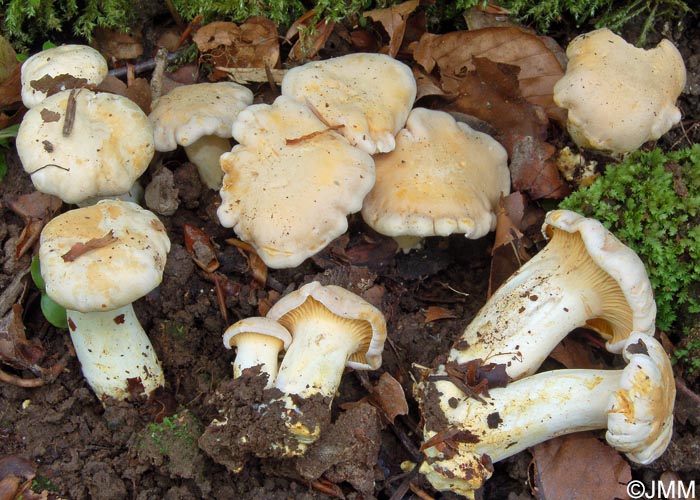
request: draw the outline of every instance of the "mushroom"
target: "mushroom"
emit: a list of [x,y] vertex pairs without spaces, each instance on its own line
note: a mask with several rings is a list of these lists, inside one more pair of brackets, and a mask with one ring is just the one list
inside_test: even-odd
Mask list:
[[655,49],[645,50],[633,46],[607,28],[603,28],[574,38],[567,48],[568,64],[564,77],[555,84],[553,97],[556,104],[568,110],[567,128],[574,142],[582,147],[618,153],[623,153],[635,150],[647,141],[658,139],[681,120],[681,111],[674,105],[686,83],[686,70],[682,57],[676,47],[668,40],[662,40]]
[[165,228],[155,215],[133,203],[116,200],[103,200],[94,205],[69,211],[51,220],[43,229],[40,239],[40,254],[41,274],[45,282],[47,294],[57,303],[66,308],[69,331],[86,380],[98,397],[109,396],[116,399],[126,399],[139,382],[147,394],[164,383],[163,372],[149,339],[134,313],[132,302],[151,291],[160,283],[170,244]]
[[453,233],[462,233],[469,238],[480,238],[495,228],[497,207],[500,196],[509,194],[510,176],[505,149],[495,140],[486,134],[474,130],[464,123],[458,123],[448,113],[416,107],[409,115],[405,128],[397,134],[395,151],[375,156],[376,183],[363,202],[362,215],[366,223],[379,233],[394,237],[405,252],[413,248],[426,236],[447,236]]
[[174,151],[178,145],[183,146],[189,160],[197,166],[201,179],[209,188],[217,190],[221,187],[223,174],[219,162],[220,155],[231,150],[231,127],[239,112],[244,109],[253,102],[253,94],[248,88],[233,82],[217,82],[187,85],[176,87],[154,102],[149,117],[153,124],[156,150],[161,152]]
[[56,92],[89,84],[98,85],[108,76],[108,66],[107,62],[100,52],[89,46],[69,44],[51,48],[37,53],[28,58],[21,66],[21,95],[23,103],[27,108],[33,108],[50,95]]
[[450,351],[448,361],[463,364],[475,359],[504,364],[508,375],[515,379],[535,372],[559,341],[576,327],[592,328],[607,339],[607,349],[618,354],[632,330],[651,336],[655,330],[656,307],[651,286],[642,262],[633,250],[623,244],[599,222],[567,210],[554,210],[546,215],[543,231],[551,237],[546,247],[520,268],[493,294],[468,326]]
[[[450,490],[474,499],[474,489],[480,488],[493,472],[492,464],[551,438],[578,431],[607,428],[606,438],[609,444],[627,455],[630,460],[643,464],[651,463],[664,452],[671,439],[675,388],[670,361],[659,342],[645,333],[633,332],[626,341],[622,353],[627,365],[623,370],[593,370],[569,369],[544,372],[513,382],[505,387],[489,389],[482,401],[469,397],[448,380],[422,381],[419,390],[422,403],[437,398],[438,403],[422,413],[426,419],[423,449],[427,457],[419,469],[437,490]],[[439,431],[446,437],[442,440]]]
[[325,122],[334,126],[343,125],[341,132],[351,144],[370,154],[393,151],[395,144],[395,135],[404,125],[416,96],[416,83],[411,70],[408,66],[386,55],[370,53],[356,53],[309,63],[290,69],[282,79],[282,94],[313,107],[323,118]]
[[373,306],[352,292],[334,285],[323,286],[318,282],[312,282],[278,300],[267,313],[267,317],[278,322],[290,332],[293,340],[283,358],[274,386],[285,394],[286,412],[284,416],[290,431],[302,445],[300,449],[320,436],[320,426],[310,426],[300,421],[302,411],[297,402],[298,398],[322,397],[329,405],[340,383],[345,366],[358,370],[375,370],[381,365],[383,345],[386,338],[386,324],[383,314]]
[[276,99],[272,105],[261,104],[253,105],[242,111],[233,125],[233,136],[239,143],[232,151],[221,156],[221,166],[225,172],[221,194],[222,202],[216,213],[223,227],[232,227],[239,237],[252,245],[268,267],[275,268],[294,267],[321,250],[332,240],[347,230],[347,214],[359,211],[364,197],[370,191],[375,179],[373,159],[370,155],[352,146],[340,135],[326,126],[305,106],[284,95]]
[[29,173],[37,190],[57,196],[67,203],[79,203],[93,197],[120,195],[127,193],[146,169],[154,154],[153,129],[146,115],[133,101],[118,95],[106,93],[96,93],[86,89],[62,91],[47,98],[27,112],[21,123],[16,140],[16,147],[25,171]]
[[259,366],[261,374],[266,374],[268,378],[267,387],[271,387],[277,375],[278,367],[278,356],[281,350],[288,348],[292,338],[289,332],[276,321],[263,317],[251,317],[237,322],[229,327],[224,334],[223,339],[224,346],[228,349],[235,346],[237,350],[233,366],[234,378],[240,377],[243,371],[248,368]]

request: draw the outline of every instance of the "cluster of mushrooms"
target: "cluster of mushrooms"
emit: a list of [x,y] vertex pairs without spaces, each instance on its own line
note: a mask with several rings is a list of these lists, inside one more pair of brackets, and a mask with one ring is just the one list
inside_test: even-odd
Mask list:
[[[79,206],[49,221],[40,240],[41,271],[49,297],[67,309],[69,330],[86,379],[97,395],[125,399],[137,388],[147,393],[164,384],[163,372],[150,342],[130,304],[159,285],[171,242],[157,216],[139,206],[139,180],[157,151],[171,151],[182,145],[207,187],[220,190],[219,221],[250,244],[270,268],[296,267],[347,230],[347,215],[358,212],[375,231],[396,238],[403,250],[419,247],[421,238],[459,233],[477,239],[495,228],[498,199],[511,190],[506,151],[497,141],[440,111],[413,107],[417,85],[409,67],[383,54],[354,54],[299,66],[286,72],[279,97],[271,104],[254,104],[252,91],[231,81],[178,87],[154,102],[149,116],[126,97],[90,90],[107,76],[107,64],[97,50],[73,45],[47,50],[28,59],[22,67],[22,98],[28,109],[16,139],[20,158],[37,189]],[[415,388],[423,412],[424,460],[419,470],[438,490],[450,490],[469,496],[491,475],[493,463],[551,437],[584,429],[607,429],[606,440],[634,461],[648,464],[664,451],[671,437],[674,385],[669,360],[655,337],[655,302],[640,258],[596,221],[560,209],[547,214],[543,231],[551,241],[495,292],[454,345],[444,364],[424,375]],[[261,418],[275,419],[290,439],[271,441],[267,450],[250,450],[259,456],[295,456],[319,438],[322,423],[305,419],[302,401],[319,397],[327,411],[345,368],[378,369],[387,332],[381,311],[346,289],[312,282],[281,298],[264,317],[247,318],[231,326],[224,334],[225,348],[236,347],[233,378],[260,377],[267,395],[255,406]],[[579,146],[622,154],[661,136],[681,119],[675,102],[685,83],[685,68],[677,49],[667,40],[650,50],[637,49],[604,28],[579,37],[569,45],[567,74],[554,86],[554,102],[568,110],[568,131]],[[622,355],[628,367],[612,371],[564,370],[536,373],[555,345],[573,329],[584,325],[606,337],[608,351]],[[466,375],[503,370],[509,382],[474,395]],[[225,410],[206,432],[229,425]],[[229,447],[246,446],[243,430]],[[614,96],[600,97],[601,88],[613,89]]]

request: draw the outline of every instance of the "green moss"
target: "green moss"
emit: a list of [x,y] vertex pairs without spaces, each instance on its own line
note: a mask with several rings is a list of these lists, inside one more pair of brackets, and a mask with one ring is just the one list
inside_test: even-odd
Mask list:
[[657,303],[657,326],[666,331],[681,330],[691,325],[693,316],[700,312],[700,144],[693,147],[667,153],[657,149],[647,152],[634,152],[619,164],[608,166],[604,175],[589,187],[573,194],[563,201],[560,206],[599,220],[621,240],[637,252],[646,265]]
[[4,13],[2,24],[3,33],[16,48],[25,49],[72,28],[72,34],[90,41],[95,27],[109,28],[124,32],[128,31],[134,19],[135,10],[130,0],[68,0],[64,1],[50,0],[0,0],[0,8]]

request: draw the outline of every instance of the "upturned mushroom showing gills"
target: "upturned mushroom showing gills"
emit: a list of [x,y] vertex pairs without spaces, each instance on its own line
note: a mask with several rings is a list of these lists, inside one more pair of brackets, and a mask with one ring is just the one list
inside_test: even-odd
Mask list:
[[188,158],[197,167],[201,178],[208,188],[218,190],[221,186],[223,175],[219,162],[221,154],[231,151],[232,124],[240,111],[244,109],[253,102],[253,94],[248,88],[233,82],[217,82],[186,85],[175,88],[155,101],[149,117],[153,124],[156,150],[161,152],[174,151],[178,145],[182,145]]
[[424,419],[424,450],[426,458],[420,470],[436,489],[452,491],[474,499],[474,492],[491,476],[493,464],[536,444],[557,436],[584,430],[607,429],[606,441],[634,462],[645,464],[652,462],[664,452],[671,439],[675,388],[670,360],[659,343],[647,334],[634,332],[627,339],[621,352],[628,365],[622,370],[596,370],[566,369],[539,373],[511,383],[504,387],[490,389],[481,401],[468,396],[447,380],[430,381],[432,376],[421,382],[419,390]]
[[104,200],[94,205],[69,211],[51,220],[43,229],[40,239],[40,254],[41,274],[45,282],[47,294],[57,303],[66,308],[69,331],[86,380],[99,398],[107,396],[117,399],[126,399],[142,386],[146,395],[164,383],[163,372],[152,345],[134,313],[132,303],[160,284],[170,244],[165,228],[155,215],[133,203],[114,200]]
[[374,163],[370,155],[352,146],[339,134],[320,121],[309,108],[283,95],[276,99],[272,105],[255,104],[242,111],[233,125],[233,137],[240,143],[221,157],[221,166],[225,173],[221,190],[222,202],[216,213],[223,227],[232,227],[239,237],[253,246],[266,265],[273,268],[295,267],[324,248],[331,241],[345,232],[348,226],[347,215],[361,210],[363,199],[375,182]]
[[260,366],[260,374],[265,374],[268,378],[267,387],[271,387],[276,378],[278,369],[278,356],[281,351],[288,348],[292,338],[290,334],[284,327],[274,320],[263,317],[251,317],[237,322],[229,327],[225,332],[223,338],[224,346],[228,349],[236,346],[236,356],[233,365],[234,377],[240,377],[244,369]]
[[416,83],[411,70],[408,66],[386,55],[371,53],[356,53],[309,63],[290,69],[282,81],[282,94],[312,107],[331,126],[343,126],[337,131],[344,135],[351,144],[370,154],[393,151],[395,144],[395,135],[404,125],[416,97]]
[[582,147],[618,153],[623,153],[635,150],[647,141],[658,139],[681,120],[681,113],[675,104],[686,83],[686,69],[681,55],[676,47],[667,39],[662,40],[657,47],[647,50],[633,46],[607,28],[603,28],[577,37],[567,47],[568,64],[564,77],[555,84],[553,98],[557,105],[568,110],[567,128],[574,142]]
[[27,112],[21,123],[16,141],[17,150],[24,169],[29,174],[36,189],[44,193],[55,195],[67,203],[79,203],[94,197],[123,195],[129,191],[148,166],[154,154],[153,128],[148,118],[138,105],[129,99],[115,94],[93,92],[86,89],[62,91],[47,98]]
[[495,228],[497,206],[500,197],[508,194],[510,189],[510,173],[508,169],[506,150],[493,138],[456,121],[448,113],[416,107],[409,115],[406,125],[396,136],[396,148],[390,153],[375,155],[376,183],[363,202],[362,217],[368,225],[381,234],[394,237],[402,250],[407,251],[418,246],[424,236],[447,236],[454,233],[461,233],[472,239],[480,238]]
[[274,386],[285,394],[286,408],[285,422],[289,422],[289,430],[303,446],[319,438],[320,427],[302,424],[298,415],[301,411],[295,402],[299,398],[320,397],[326,399],[329,405],[339,385],[346,366],[359,370],[375,370],[381,365],[383,345],[386,338],[386,325],[384,317],[380,311],[360,297],[345,289],[334,285],[324,286],[317,282],[312,282],[280,299],[268,312],[267,317],[277,321],[291,333],[293,340],[283,358]]
[[567,210],[557,210],[547,213],[543,230],[551,239],[544,248],[510,277],[489,299],[455,343],[449,354],[448,362],[462,364],[478,359],[505,366],[507,374],[514,379],[534,373],[560,340],[576,327],[586,327],[594,330],[607,339],[607,349],[619,353],[631,331],[636,331],[650,336],[654,334],[656,307],[651,286],[642,262],[633,250],[623,244],[599,222]]

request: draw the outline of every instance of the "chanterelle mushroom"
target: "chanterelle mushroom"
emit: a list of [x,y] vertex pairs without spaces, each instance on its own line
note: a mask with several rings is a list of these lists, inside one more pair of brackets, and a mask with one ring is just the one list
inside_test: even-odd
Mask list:
[[125,194],[146,169],[154,154],[153,130],[149,119],[134,102],[122,96],[106,93],[96,93],[86,89],[62,91],[47,98],[27,112],[21,123],[16,141],[16,145],[23,167],[30,175],[37,190],[57,196],[67,203],[79,203],[89,198]]
[[224,345],[228,350],[235,346],[237,351],[233,367],[234,377],[239,377],[246,368],[260,366],[260,372],[268,376],[267,387],[271,387],[277,375],[278,367],[278,356],[281,350],[288,348],[292,338],[289,332],[284,327],[274,320],[263,317],[251,317],[237,322],[229,327],[225,332],[223,338]]
[[153,103],[149,117],[153,124],[156,150],[164,152],[175,150],[178,145],[183,146],[190,161],[196,165],[203,181],[210,189],[220,189],[223,175],[219,162],[220,155],[231,150],[232,124],[240,111],[244,109],[253,102],[253,94],[248,88],[233,82],[217,82],[178,86]]
[[363,370],[377,369],[381,364],[383,346],[386,338],[386,324],[382,313],[359,296],[343,288],[333,285],[323,286],[318,282],[312,282],[283,297],[268,312],[267,317],[280,323],[292,334],[292,341],[282,360],[274,386],[285,394],[288,411],[284,418],[289,422],[289,430],[301,444],[308,444],[319,437],[320,427],[310,428],[299,423],[298,408],[294,401],[296,397],[306,398],[320,396],[331,401],[340,383],[345,367]]
[[341,135],[330,129],[315,116],[309,108],[285,96],[279,96],[272,105],[261,104],[253,105],[242,111],[233,125],[233,136],[240,144],[221,157],[221,166],[225,173],[221,194],[222,202],[217,212],[221,224],[226,227],[233,227],[238,236],[252,245],[266,264],[274,268],[294,267],[321,250],[331,241],[347,229],[347,215],[360,210],[363,199],[375,182],[374,163],[370,155],[350,145]]
[[582,147],[621,153],[636,150],[647,141],[658,139],[681,120],[681,111],[674,105],[686,83],[686,69],[679,51],[669,40],[662,40],[656,48],[646,50],[635,47],[608,29],[604,28],[577,37],[567,47],[568,65],[564,77],[555,84],[553,97],[556,104],[568,110],[567,128],[575,143]]
[[543,230],[552,237],[546,247],[520,268],[494,293],[465,330],[450,352],[448,361],[462,364],[478,358],[493,363],[503,363],[509,376],[515,378],[534,373],[560,340],[575,328],[584,326],[595,330],[608,339],[608,350],[619,353],[631,331],[654,335],[656,307],[651,286],[642,262],[633,250],[623,244],[599,222],[568,210],[557,210],[547,213]]
[[46,293],[56,302],[66,308],[69,329],[84,376],[98,397],[109,396],[122,400],[129,396],[129,382],[133,380],[132,391],[141,383],[147,394],[164,383],[163,373],[150,341],[134,313],[132,302],[151,291],[160,283],[170,243],[164,227],[155,215],[133,203],[114,200],[104,200],[94,205],[69,211],[51,220],[42,231],[40,250],[41,273],[46,285]]
[[87,84],[100,84],[108,74],[108,68],[107,61],[98,51],[87,45],[76,45],[70,44],[51,48],[37,53],[28,58],[21,66],[21,94],[23,103],[28,108],[32,108],[42,102],[48,95],[64,90],[81,86]]
[[464,233],[467,238],[479,238],[495,228],[496,209],[500,196],[509,194],[510,176],[505,149],[490,136],[472,129],[466,124],[456,122],[448,113],[416,107],[409,115],[405,128],[397,134],[395,151],[375,156],[376,183],[363,202],[362,215],[365,222],[379,233],[395,237],[403,249],[411,249],[416,241],[427,236],[446,236],[453,233]]
[[370,154],[393,151],[395,144],[395,135],[404,125],[416,96],[416,83],[410,68],[404,64],[386,55],[370,53],[356,53],[310,63],[290,69],[282,80],[282,94],[312,106],[330,126],[343,125],[339,132],[343,134],[351,144]]
[[[671,438],[675,389],[671,364],[661,345],[650,335],[635,332],[629,336],[621,353],[628,364],[624,370],[586,370],[572,369],[544,372],[513,382],[505,387],[489,389],[482,401],[469,397],[449,381],[428,378],[420,384],[419,390],[425,422],[424,447],[426,459],[419,469],[437,490],[450,490],[474,499],[474,489],[480,488],[493,472],[491,464],[553,437],[584,430],[607,428],[606,439],[610,445],[623,452],[634,462],[645,464],[657,459],[665,450]],[[450,445],[439,439],[438,431],[444,433]]]

